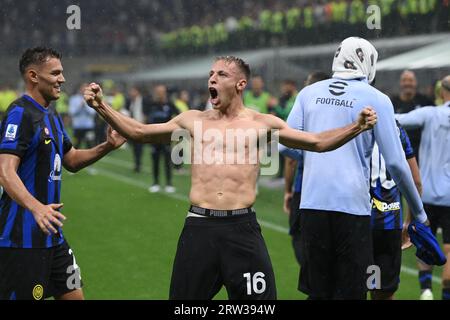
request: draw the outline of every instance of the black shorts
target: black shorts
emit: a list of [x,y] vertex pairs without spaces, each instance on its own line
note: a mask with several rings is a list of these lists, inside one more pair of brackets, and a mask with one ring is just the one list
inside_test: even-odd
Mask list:
[[381,286],[380,290],[387,293],[394,293],[397,291],[400,280],[401,263],[402,253],[401,247],[402,243],[402,232],[401,228],[396,230],[373,230],[372,233],[373,248],[374,264],[380,268]]
[[74,255],[66,241],[62,244],[51,248],[36,248],[32,249],[14,248],[0,248],[0,300],[39,300],[51,297],[57,297],[82,287],[79,267],[76,264]]
[[301,197],[301,193],[298,192],[294,192],[291,201],[290,205],[289,224],[290,229],[289,230],[289,234],[292,236],[301,234],[300,233],[300,209],[299,209]]
[[424,208],[428,216],[430,223],[430,227],[434,235],[436,235],[437,229],[439,226],[442,230],[443,242],[445,244],[450,244],[450,207],[430,205],[428,204],[424,204]]
[[290,226],[289,233],[292,238],[292,243],[294,250],[295,255],[298,263],[301,265],[301,259],[300,238],[300,234],[301,236],[300,230],[301,226],[300,225],[300,211],[299,207],[301,198],[301,194],[299,192],[295,192],[293,195],[290,206],[289,225]]
[[208,300],[213,298],[224,285],[226,289],[230,300],[249,300],[276,299],[276,293],[275,280],[271,261],[254,212],[230,217],[187,217],[179,239],[177,251],[174,263],[170,289],[170,300]]
[[368,276],[367,271],[373,260],[371,236],[370,216],[360,216],[330,211],[302,210],[300,215],[301,223],[301,235],[300,239],[302,260],[299,283],[299,290],[309,295],[310,299],[366,299],[368,288],[367,284]]

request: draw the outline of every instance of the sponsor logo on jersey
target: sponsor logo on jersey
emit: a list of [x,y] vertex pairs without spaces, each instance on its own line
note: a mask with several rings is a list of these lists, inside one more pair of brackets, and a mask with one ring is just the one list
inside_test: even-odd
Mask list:
[[354,101],[345,100],[334,98],[322,98],[318,97],[316,100],[316,104],[330,105],[335,106],[341,107],[352,108],[354,107],[353,104]]
[[49,179],[48,180],[49,182],[56,181],[60,181],[62,177],[61,171],[62,167],[62,163],[61,158],[58,153],[57,155],[56,153],[54,160],[54,164],[53,169],[50,173]]
[[8,141],[10,141],[15,140],[17,133],[18,129],[18,125],[14,124],[8,124],[5,135],[5,139]]
[[400,202],[386,203],[373,198],[373,208],[376,208],[378,211],[383,212],[396,211],[400,210]]
[[340,81],[334,81],[336,82],[332,82],[329,86],[329,92],[334,95],[336,96],[340,96],[344,94],[345,94],[345,90],[348,85],[346,82]]

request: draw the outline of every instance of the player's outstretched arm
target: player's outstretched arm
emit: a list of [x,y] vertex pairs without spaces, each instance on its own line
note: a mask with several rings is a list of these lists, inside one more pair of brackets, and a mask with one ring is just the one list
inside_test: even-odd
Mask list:
[[66,169],[71,172],[76,172],[94,163],[106,155],[110,152],[118,148],[123,145],[126,141],[126,139],[120,135],[117,131],[113,130],[109,125],[107,133],[107,141],[104,142],[92,148],[83,150],[79,150],[73,147],[69,151],[64,154],[63,160],[63,164]]
[[357,121],[347,126],[319,133],[313,133],[292,129],[284,121],[274,123],[273,129],[279,129],[279,142],[287,147],[292,148],[308,150],[308,151],[323,152],[330,151],[338,148],[364,131],[368,130],[373,128],[377,121],[377,114],[372,108],[368,107],[362,110]]
[[87,104],[98,112],[105,121],[109,123],[113,128],[123,136],[128,139],[143,143],[166,143],[170,142],[170,138],[173,131],[181,127],[177,124],[178,116],[166,123],[145,125],[131,118],[124,115],[110,107],[103,99],[103,95],[101,87],[98,84],[92,83],[84,90],[84,98]]
[[435,107],[424,107],[408,112],[410,113],[399,114],[395,114],[395,118],[399,121],[402,126],[407,129],[412,129],[419,128],[423,127],[425,123],[433,113]]
[[17,170],[21,161],[21,160],[18,156],[10,154],[0,154],[0,185],[2,185],[7,194],[22,207],[30,211],[33,215],[37,223],[42,231],[47,234],[53,233],[57,233],[57,227],[62,227],[63,225],[61,221],[67,219],[61,213],[56,211],[64,205],[60,204],[53,204],[45,205],[40,202],[30,194],[17,174]]

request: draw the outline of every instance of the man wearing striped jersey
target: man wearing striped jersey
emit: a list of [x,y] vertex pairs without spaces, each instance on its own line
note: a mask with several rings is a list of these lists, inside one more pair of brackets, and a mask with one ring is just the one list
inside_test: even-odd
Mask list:
[[[371,220],[374,264],[380,267],[381,275],[381,283],[379,288],[373,288],[371,295],[373,300],[392,300],[399,284],[400,276],[402,249],[402,213],[401,195],[399,190],[386,167],[385,160],[381,154],[377,144],[375,143],[372,154],[371,165],[371,182],[370,191],[372,202]],[[411,143],[405,130],[397,123],[398,131],[401,143],[417,189],[421,194],[421,182],[419,169]]]
[[107,141],[93,148],[86,150],[78,150],[74,148],[64,128],[63,122],[50,102],[58,99],[61,92],[61,85],[65,82],[60,54],[52,49],[39,47],[25,50],[20,61],[20,71],[25,82],[26,93],[11,104],[6,113],[0,129],[0,183],[5,189],[0,201],[0,300],[11,299],[31,299],[40,300],[52,296],[58,299],[83,299],[81,276],[72,251],[62,233],[62,221],[66,218],[58,211],[64,206],[60,203],[62,175],[62,166],[71,172],[75,172],[95,162],[111,151],[121,146],[126,140],[116,132],[109,129]]

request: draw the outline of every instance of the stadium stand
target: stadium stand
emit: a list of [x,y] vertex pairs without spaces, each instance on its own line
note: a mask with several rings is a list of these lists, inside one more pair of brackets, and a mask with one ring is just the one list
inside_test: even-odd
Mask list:
[[[184,55],[191,55],[218,52],[224,49],[241,49],[325,43],[351,35],[358,34],[368,38],[430,33],[448,31],[449,0],[385,0],[365,1],[361,0],[317,1],[306,0],[284,1],[265,0],[261,1],[217,0],[206,1],[196,0],[134,1],[131,8],[126,0],[98,1],[79,1],[82,14],[82,32],[66,32],[65,24],[68,14],[61,10],[73,4],[73,0],[60,0],[56,6],[55,1],[47,0],[32,2],[4,0],[0,9],[6,18],[0,21],[0,42],[3,54],[10,54],[21,50],[30,45],[41,43],[43,39],[49,39],[49,44],[71,54],[82,55],[108,52],[117,55],[133,55],[146,54],[179,56],[181,50]],[[371,4],[380,5],[383,22],[382,29],[375,32],[366,28],[366,7]],[[32,29],[31,44],[28,37]]]

